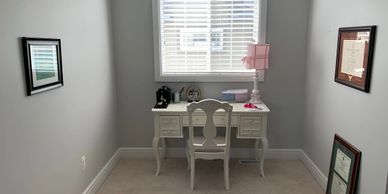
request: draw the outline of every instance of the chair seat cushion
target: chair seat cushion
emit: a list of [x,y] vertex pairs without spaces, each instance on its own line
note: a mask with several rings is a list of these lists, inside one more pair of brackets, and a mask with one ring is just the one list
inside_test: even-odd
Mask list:
[[[225,137],[221,136],[218,136],[214,138],[214,140],[216,144],[216,146],[209,147],[204,145],[206,139],[204,138],[206,137],[194,137],[193,141],[195,150],[199,150],[209,152],[217,152],[224,151],[224,149],[226,146]],[[190,143],[188,139],[186,144],[190,146]]]

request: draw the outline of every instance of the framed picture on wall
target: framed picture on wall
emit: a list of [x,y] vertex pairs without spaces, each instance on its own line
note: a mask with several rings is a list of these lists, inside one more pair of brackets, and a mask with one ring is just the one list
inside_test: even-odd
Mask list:
[[34,38],[22,37],[22,44],[24,57],[25,71],[26,83],[27,95],[29,96],[41,92],[56,88],[63,86],[62,60],[61,59],[61,43],[60,39],[42,38]]
[[342,138],[337,134],[335,134],[333,145],[330,165],[329,174],[327,185],[326,194],[352,194],[356,193],[356,186],[361,156],[361,152],[359,150]]
[[335,81],[342,84],[346,85],[365,92],[369,92],[371,75],[371,69],[373,56],[375,36],[376,30],[376,26],[362,26],[358,27],[351,27],[339,28],[338,36],[337,49],[336,65],[335,74]]

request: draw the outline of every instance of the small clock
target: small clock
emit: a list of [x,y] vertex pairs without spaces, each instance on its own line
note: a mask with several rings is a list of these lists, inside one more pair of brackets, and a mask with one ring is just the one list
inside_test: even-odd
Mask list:
[[187,96],[188,102],[199,101],[201,96],[201,92],[199,88],[197,87],[190,87],[186,90],[186,94]]

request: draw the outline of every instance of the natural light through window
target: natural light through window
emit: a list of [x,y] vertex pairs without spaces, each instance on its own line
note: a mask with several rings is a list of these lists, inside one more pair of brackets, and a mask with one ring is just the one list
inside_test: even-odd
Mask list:
[[155,77],[157,81],[212,81],[210,79],[217,81],[223,78],[229,77],[241,77],[252,72],[251,70],[247,70],[242,64],[241,59],[246,53],[246,47],[248,43],[259,42],[263,35],[263,23],[262,19],[260,5],[262,5],[260,0],[154,0],[154,31],[156,48],[155,49]]

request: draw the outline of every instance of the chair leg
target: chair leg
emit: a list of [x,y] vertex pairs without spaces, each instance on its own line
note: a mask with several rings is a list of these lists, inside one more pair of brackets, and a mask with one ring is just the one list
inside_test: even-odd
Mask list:
[[190,160],[191,168],[191,189],[194,190],[194,186],[195,174],[195,160],[193,156],[191,156],[191,162]]
[[188,164],[187,169],[188,170],[190,170],[190,156],[189,149],[186,148],[186,156]]
[[229,182],[229,160],[230,159],[226,158],[224,160],[224,173],[225,185],[225,189],[228,190],[230,189]]

